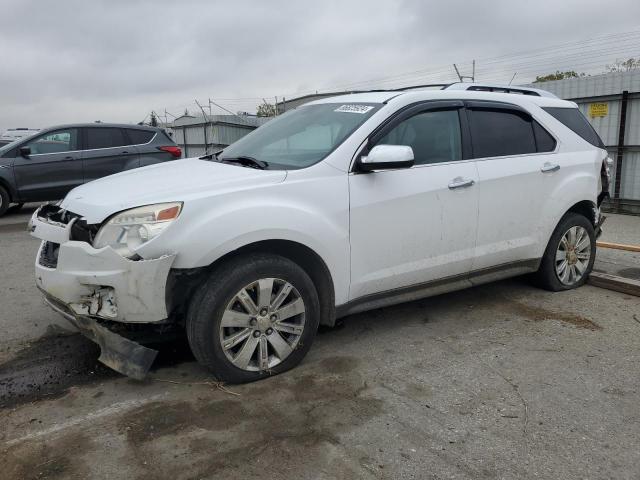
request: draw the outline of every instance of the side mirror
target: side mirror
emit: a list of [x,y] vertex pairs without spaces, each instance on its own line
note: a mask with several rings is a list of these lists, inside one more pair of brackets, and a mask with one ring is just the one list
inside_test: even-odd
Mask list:
[[31,153],[31,151],[30,147],[26,146],[23,146],[19,148],[19,154],[23,157],[28,158]]
[[414,165],[414,155],[411,147],[402,145],[377,145],[371,149],[368,155],[360,158],[358,162],[358,170],[365,172],[369,172],[377,170],[408,168]]

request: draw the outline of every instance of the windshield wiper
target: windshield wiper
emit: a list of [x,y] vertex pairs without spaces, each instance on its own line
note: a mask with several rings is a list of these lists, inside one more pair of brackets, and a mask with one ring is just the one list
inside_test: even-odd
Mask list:
[[221,158],[219,161],[223,163],[237,163],[250,168],[254,168],[264,170],[270,165],[265,161],[259,160],[253,157],[249,156],[239,156],[234,158]]
[[206,160],[211,160],[216,159],[216,161],[218,157],[223,151],[224,150],[219,150],[219,151],[204,155],[204,156],[199,157],[199,159]]

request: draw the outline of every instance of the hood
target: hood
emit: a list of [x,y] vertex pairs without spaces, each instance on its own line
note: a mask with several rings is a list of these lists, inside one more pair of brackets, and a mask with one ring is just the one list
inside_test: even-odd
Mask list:
[[90,182],[74,189],[66,196],[61,205],[64,209],[84,217],[89,224],[99,223],[114,213],[139,206],[172,201],[182,201],[186,203],[191,200],[215,196],[227,192],[283,182],[288,172],[280,170],[261,170],[203,160],[195,158],[172,161],[126,171]]

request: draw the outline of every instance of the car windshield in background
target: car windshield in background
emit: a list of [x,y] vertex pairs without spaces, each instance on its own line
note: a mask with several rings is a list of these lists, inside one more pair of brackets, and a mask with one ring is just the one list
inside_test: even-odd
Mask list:
[[308,167],[322,160],[337,147],[375,112],[379,109],[380,104],[346,103],[333,103],[303,106],[277,117],[225,149],[219,156],[218,160],[234,159],[250,157],[267,163],[269,169],[296,169]]

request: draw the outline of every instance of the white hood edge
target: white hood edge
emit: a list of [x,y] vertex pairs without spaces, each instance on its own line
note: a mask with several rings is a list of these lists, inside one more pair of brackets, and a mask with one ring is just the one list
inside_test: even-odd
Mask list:
[[100,223],[113,214],[131,208],[151,204],[175,201],[181,201],[186,203],[190,200],[216,196],[224,192],[240,190],[257,186],[280,183],[286,178],[287,172],[283,170],[261,170],[192,158],[167,162],[130,170],[99,179],[77,187],[70,192],[62,202],[61,207],[83,217],[88,224]]

